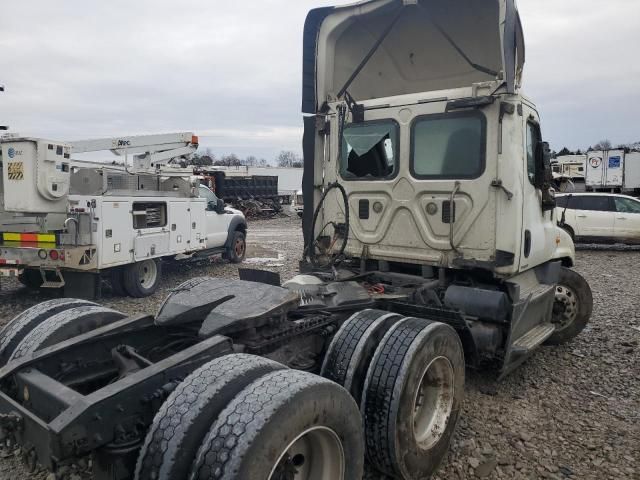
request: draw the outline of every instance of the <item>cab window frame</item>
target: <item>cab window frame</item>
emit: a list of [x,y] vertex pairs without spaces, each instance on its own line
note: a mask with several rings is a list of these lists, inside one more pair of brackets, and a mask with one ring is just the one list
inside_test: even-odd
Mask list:
[[[344,125],[342,132],[338,139],[339,159],[337,163],[338,174],[341,179],[346,182],[356,182],[369,181],[382,182],[395,180],[399,175],[401,166],[400,161],[401,128],[399,123],[396,119],[390,118],[379,118],[356,123],[352,122]],[[343,132],[349,127],[364,127],[378,124],[392,124],[396,138],[396,142],[392,145],[394,158],[394,167],[393,172],[390,176],[380,177],[367,176],[361,177],[355,176],[347,176],[343,175],[343,162],[348,162],[348,152],[345,159],[344,144],[346,140]]]
[[[487,117],[479,110],[470,110],[468,111],[460,111],[420,115],[415,117],[412,121],[410,127],[410,150],[409,161],[410,173],[413,178],[419,180],[473,180],[481,178],[486,173],[487,163]],[[435,121],[443,119],[455,119],[457,118],[476,118],[480,120],[481,133],[480,150],[480,161],[477,171],[466,175],[454,175],[456,176],[442,174],[436,175],[427,175],[416,172],[416,129],[419,124],[424,121]]]
[[[525,154],[526,160],[526,167],[527,177],[531,185],[536,189],[536,178],[538,174],[538,164],[537,153],[538,143],[542,141],[542,134],[539,122],[531,115],[526,122]],[[534,129],[538,138],[536,142],[533,143],[532,159],[533,163],[530,162],[529,153],[530,130],[530,126]],[[531,167],[533,167],[533,171],[530,171]]]

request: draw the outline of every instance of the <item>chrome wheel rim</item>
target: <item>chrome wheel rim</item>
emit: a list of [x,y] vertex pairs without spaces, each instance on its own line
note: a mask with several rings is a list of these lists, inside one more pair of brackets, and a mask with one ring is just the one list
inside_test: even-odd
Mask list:
[[427,450],[433,447],[443,436],[452,415],[455,389],[454,380],[455,374],[451,363],[446,357],[438,357],[427,366],[422,375],[420,383],[415,395],[413,413],[413,431],[415,440],[422,449]]
[[555,300],[553,310],[553,322],[556,326],[556,331],[561,331],[567,328],[573,324],[577,317],[579,304],[577,296],[573,290],[563,285],[559,285],[556,287]]
[[337,434],[331,429],[324,427],[315,427],[305,431],[290,443],[279,457],[268,478],[270,480],[345,480],[345,458],[343,446]]
[[148,288],[155,284],[157,277],[157,264],[153,261],[145,261],[140,264],[139,269],[139,276],[141,287]]

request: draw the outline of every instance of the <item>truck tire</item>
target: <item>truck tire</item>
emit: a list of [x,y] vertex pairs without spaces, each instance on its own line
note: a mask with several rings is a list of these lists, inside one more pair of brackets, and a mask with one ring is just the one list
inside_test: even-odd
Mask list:
[[246,256],[246,237],[244,233],[240,230],[236,230],[233,234],[229,245],[226,251],[225,257],[232,263],[242,263]]
[[378,345],[391,325],[402,318],[400,315],[378,310],[365,310],[355,314],[344,323],[334,337],[327,351],[321,370],[322,376],[337,383],[349,391],[359,405],[361,398],[362,390],[370,362]]
[[357,406],[347,391],[331,381],[302,371],[285,370],[270,373],[248,385],[221,413],[202,444],[192,468],[190,480],[202,480],[214,478],[222,480],[277,480],[285,478],[347,480],[362,478],[364,449],[361,422]]
[[221,412],[238,393],[255,380],[273,371],[285,369],[283,365],[265,358],[243,354],[234,354],[215,359],[189,375],[168,398],[156,415],[140,453],[136,467],[135,480],[159,480],[186,479],[199,448],[213,423]]
[[560,345],[569,342],[581,333],[588,323],[593,311],[593,300],[591,288],[585,279],[575,271],[562,266],[560,280],[556,289],[556,298],[553,309],[553,322],[556,326],[556,331],[545,343],[549,345]]
[[367,458],[377,469],[388,475],[408,480],[416,480],[431,477],[446,455],[461,411],[464,394],[465,363],[462,344],[454,329],[444,324],[416,318],[405,318],[391,327],[377,349],[367,375],[361,405],[361,410],[363,417]]
[[162,267],[160,260],[156,259],[149,259],[129,265],[124,267],[123,280],[125,290],[131,297],[138,298],[144,298],[153,295],[157,290],[160,283]]
[[37,351],[110,324],[126,317],[124,313],[96,305],[89,305],[72,308],[61,312],[49,317],[34,328],[26,335],[13,351],[9,361],[13,361],[33,353]]
[[0,366],[4,366],[8,361],[15,349],[24,338],[36,327],[51,317],[61,312],[69,310],[78,307],[96,305],[95,303],[89,301],[76,299],[54,299],[36,305],[26,310],[7,323],[0,331]]
[[124,297],[128,296],[127,292],[124,285],[124,269],[120,267],[116,267],[111,269],[109,277],[113,295],[119,297]]

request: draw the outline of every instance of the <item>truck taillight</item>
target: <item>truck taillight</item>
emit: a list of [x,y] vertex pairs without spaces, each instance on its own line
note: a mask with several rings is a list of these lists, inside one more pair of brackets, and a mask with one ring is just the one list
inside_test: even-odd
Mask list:
[[49,258],[54,261],[57,261],[59,258],[59,253],[55,250],[51,250],[49,253]]

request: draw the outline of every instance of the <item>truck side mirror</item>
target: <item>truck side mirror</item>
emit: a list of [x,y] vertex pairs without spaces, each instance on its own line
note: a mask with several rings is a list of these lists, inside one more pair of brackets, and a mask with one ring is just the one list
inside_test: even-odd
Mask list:
[[219,214],[224,214],[225,212],[225,204],[224,200],[220,199],[218,199],[214,210]]

